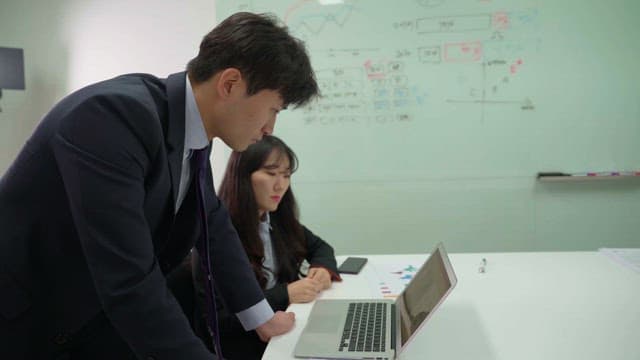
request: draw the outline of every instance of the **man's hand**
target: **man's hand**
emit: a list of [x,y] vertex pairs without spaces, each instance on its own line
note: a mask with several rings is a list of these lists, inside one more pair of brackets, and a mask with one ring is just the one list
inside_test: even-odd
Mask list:
[[261,341],[268,342],[271,338],[271,337],[283,334],[291,330],[293,327],[295,319],[295,315],[293,312],[289,312],[277,311],[271,319],[265,323],[256,328],[256,331]]
[[295,281],[287,285],[287,289],[290,303],[304,303],[312,301],[316,298],[318,294],[323,288],[322,284],[317,280],[308,277]]
[[322,285],[323,289],[327,289],[331,287],[332,282],[331,281],[331,276],[328,270],[324,268],[320,267],[309,268],[307,278],[313,279],[317,281]]

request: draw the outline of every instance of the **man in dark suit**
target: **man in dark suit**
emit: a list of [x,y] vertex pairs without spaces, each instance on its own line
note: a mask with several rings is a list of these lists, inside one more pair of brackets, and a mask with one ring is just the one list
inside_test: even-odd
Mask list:
[[[201,149],[209,150],[211,139],[218,137],[235,150],[242,151],[251,143],[272,132],[278,112],[290,104],[302,105],[319,93],[304,46],[271,16],[239,13],[229,17],[203,38],[198,56],[191,60],[185,73],[176,73],[163,80],[146,74],[128,74],[83,88],[60,101],[44,118],[9,169],[0,180],[0,359],[210,359],[214,357],[191,329],[190,323],[168,288],[166,276],[183,260],[203,232],[190,156]],[[263,341],[292,329],[293,313],[273,312],[264,298],[224,206],[216,198],[209,164],[205,187],[208,240],[216,289],[247,330],[256,329]]]

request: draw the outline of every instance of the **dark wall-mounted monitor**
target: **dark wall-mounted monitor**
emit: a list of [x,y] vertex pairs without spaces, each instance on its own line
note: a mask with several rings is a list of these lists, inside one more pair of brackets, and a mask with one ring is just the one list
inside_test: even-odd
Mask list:
[[4,89],[25,90],[24,61],[23,49],[16,48],[0,47],[0,89]]

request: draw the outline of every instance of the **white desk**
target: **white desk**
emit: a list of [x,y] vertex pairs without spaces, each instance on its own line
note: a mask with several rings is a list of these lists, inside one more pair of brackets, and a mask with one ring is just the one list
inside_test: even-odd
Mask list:
[[[595,360],[640,359],[640,274],[629,269],[596,252],[553,252],[549,253],[515,253],[449,254],[458,279],[458,285],[418,336],[401,355],[401,359],[527,360],[558,359]],[[376,275],[369,264],[420,262],[426,259],[426,255],[368,255],[369,263],[359,275],[345,275],[343,283],[334,283],[333,288],[321,294],[321,298],[366,298],[376,295],[366,277]],[[293,359],[293,349],[311,308],[311,304],[292,304],[288,310],[296,313],[296,325],[290,333],[272,339],[262,359]],[[485,274],[478,271],[482,257],[487,259]],[[338,257],[339,263],[345,258]]]

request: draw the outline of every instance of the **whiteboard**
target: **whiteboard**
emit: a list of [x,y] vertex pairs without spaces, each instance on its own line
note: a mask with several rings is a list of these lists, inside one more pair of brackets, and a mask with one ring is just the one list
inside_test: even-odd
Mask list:
[[304,108],[283,112],[276,126],[276,134],[284,139],[300,157],[300,171],[293,176],[293,188],[300,201],[303,222],[344,252],[423,252],[439,240],[449,241],[451,251],[595,249],[603,245],[640,245],[638,221],[628,213],[640,211],[638,187],[633,184],[541,185],[534,180],[538,171],[586,172],[640,169],[640,72],[637,65],[640,58],[640,3],[628,0],[613,0],[606,2],[563,1],[419,0],[376,1],[354,0],[325,5],[318,1],[248,1],[217,1],[218,20],[236,11],[272,12],[284,21],[294,35],[306,41],[323,97]]

